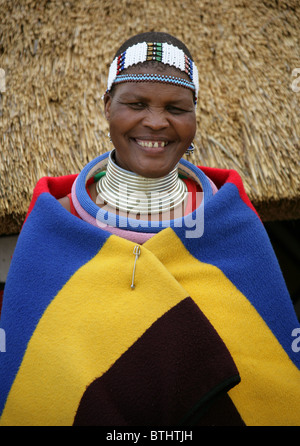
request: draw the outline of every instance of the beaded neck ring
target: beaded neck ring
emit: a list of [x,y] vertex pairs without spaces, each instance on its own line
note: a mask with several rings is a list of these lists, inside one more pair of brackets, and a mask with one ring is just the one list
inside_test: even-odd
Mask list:
[[[109,92],[115,83],[130,82],[146,82],[144,81],[169,83],[191,89],[195,95],[195,104],[196,106],[199,88],[198,71],[192,59],[187,56],[184,51],[173,45],[167,43],[151,42],[144,42],[133,45],[114,59],[110,67],[109,71],[107,87],[107,92]],[[122,71],[129,67],[147,61],[156,61],[176,68],[185,73],[189,76],[190,81],[174,76],[146,74],[122,74]]]

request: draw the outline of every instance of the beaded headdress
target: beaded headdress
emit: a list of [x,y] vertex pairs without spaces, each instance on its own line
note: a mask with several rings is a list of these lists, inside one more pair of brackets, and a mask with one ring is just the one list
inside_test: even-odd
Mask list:
[[[183,50],[171,44],[156,42],[142,42],[134,45],[128,48],[113,60],[109,70],[107,89],[108,93],[114,84],[125,82],[145,82],[145,81],[170,83],[176,85],[191,89],[194,92],[196,104],[199,89],[198,72],[197,68],[192,59],[187,56]],[[174,67],[189,75],[190,81],[174,76],[151,74],[122,74],[122,71],[129,67],[147,61],[157,61]]]

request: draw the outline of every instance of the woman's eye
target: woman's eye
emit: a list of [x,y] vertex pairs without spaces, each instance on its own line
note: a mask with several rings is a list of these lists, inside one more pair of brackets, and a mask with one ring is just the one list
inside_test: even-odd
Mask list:
[[134,109],[138,109],[136,110],[143,109],[145,106],[145,104],[141,102],[136,102],[132,103],[128,103],[127,105]]
[[186,110],[173,106],[169,106],[168,108],[167,106],[167,110],[171,113],[174,114],[178,114],[185,113],[186,111]]

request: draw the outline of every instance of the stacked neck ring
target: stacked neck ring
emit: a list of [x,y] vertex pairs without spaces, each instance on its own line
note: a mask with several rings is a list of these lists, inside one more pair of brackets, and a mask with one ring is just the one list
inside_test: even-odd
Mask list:
[[113,150],[109,155],[106,173],[96,184],[96,188],[98,195],[97,201],[101,200],[115,210],[118,210],[133,214],[145,215],[149,214],[152,215],[161,213],[176,209],[183,204],[187,197],[187,188],[184,182],[178,176],[178,167],[176,166],[169,174],[164,177],[158,178],[146,178],[132,172],[127,171],[118,166],[114,161],[115,151]]
[[73,184],[72,189],[72,200],[75,208],[81,218],[96,227],[103,229],[108,226],[139,232],[156,233],[167,227],[173,228],[176,230],[183,230],[190,231],[197,223],[198,219],[203,217],[204,208],[213,196],[213,190],[210,181],[206,176],[203,171],[196,166],[184,159],[181,159],[178,165],[178,173],[194,181],[200,185],[202,189],[203,198],[199,207],[190,213],[182,217],[177,217],[160,221],[153,220],[145,217],[138,220],[129,216],[125,217],[117,214],[108,209],[104,206],[103,208],[94,203],[87,192],[86,187],[89,180],[96,175],[102,172],[106,171],[110,152],[106,152],[88,163],[79,174]]

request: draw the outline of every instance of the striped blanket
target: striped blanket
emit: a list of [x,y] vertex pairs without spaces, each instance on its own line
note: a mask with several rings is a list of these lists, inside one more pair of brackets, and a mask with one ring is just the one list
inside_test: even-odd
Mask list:
[[76,176],[41,179],[38,183],[14,253],[4,292],[0,327],[6,338],[6,352],[0,352],[0,425],[56,425],[153,426],[198,425],[298,425],[300,421],[300,354],[292,348],[292,332],[299,325],[278,264],[263,225],[245,194],[240,177],[235,171],[201,168],[220,189],[207,204],[204,211],[205,223],[203,235],[198,238],[186,238],[182,228],[164,228],[143,244],[135,266],[135,290],[130,287],[135,257],[134,253],[135,243],[93,226],[67,212],[56,199],[69,194]]

